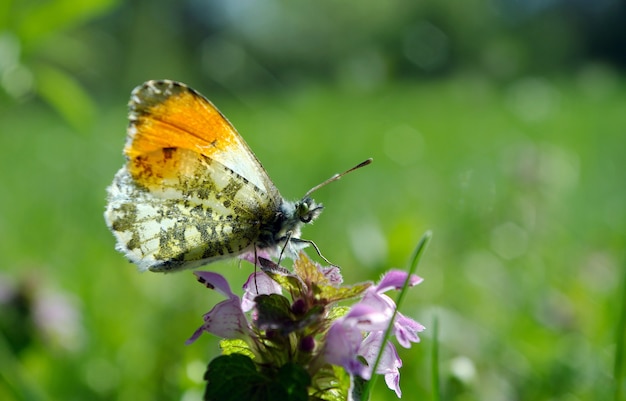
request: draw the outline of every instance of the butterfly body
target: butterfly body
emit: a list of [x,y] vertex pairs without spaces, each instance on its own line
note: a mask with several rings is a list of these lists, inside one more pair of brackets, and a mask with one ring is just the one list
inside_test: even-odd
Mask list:
[[249,147],[224,116],[205,97],[183,84],[167,80],[147,82],[135,89],[131,94],[128,133],[125,149],[126,163],[118,172],[108,190],[108,203],[104,219],[117,240],[116,248],[142,270],[165,272],[201,266],[218,260],[261,250],[274,255],[284,249],[290,254],[304,241],[299,241],[301,226],[316,219],[323,207],[307,196],[296,202],[285,201]]

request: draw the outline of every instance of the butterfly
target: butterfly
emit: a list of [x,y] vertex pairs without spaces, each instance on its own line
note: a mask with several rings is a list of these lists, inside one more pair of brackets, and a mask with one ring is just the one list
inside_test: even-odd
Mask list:
[[370,158],[341,174],[337,174],[308,191],[302,199],[292,203],[283,198],[254,154],[232,125],[208,99],[184,84],[168,80],[151,80],[133,89],[129,103],[129,122],[124,153],[127,162],[116,174],[112,184],[107,188],[108,202],[104,216],[107,225],[117,239],[116,248],[143,271],[168,272],[197,267],[219,260],[259,251],[275,256],[285,251],[289,254],[313,242],[300,239],[301,227],[315,220],[324,208],[310,197],[311,192],[347,173],[370,163]]

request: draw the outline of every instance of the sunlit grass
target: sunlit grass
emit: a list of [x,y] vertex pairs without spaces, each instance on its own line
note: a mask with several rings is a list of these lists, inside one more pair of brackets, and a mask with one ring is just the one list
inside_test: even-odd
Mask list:
[[[436,83],[405,83],[364,93],[317,86],[276,94],[238,94],[238,100],[216,98],[201,88],[233,122],[259,157],[285,197],[295,199],[329,176],[372,156],[375,162],[314,194],[327,207],[318,221],[303,234],[316,242],[327,258],[342,266],[346,282],[374,279],[386,268],[405,266],[410,253],[424,231],[431,229],[435,235],[419,269],[426,281],[407,297],[403,312],[427,325],[438,310],[441,399],[559,399],[569,394],[582,399],[609,399],[614,362],[615,334],[620,278],[624,263],[626,140],[626,99],[621,81],[600,93],[591,91],[577,80],[525,80],[502,86],[470,76]],[[106,188],[122,161],[126,113],[124,102],[101,109],[97,126],[87,134],[77,134],[44,106],[33,104],[5,107],[0,120],[0,174],[4,190],[0,200],[0,278],[32,283],[28,291],[35,295],[62,292],[81,315],[72,342],[50,342],[36,336],[17,356],[34,391],[55,399],[175,399],[185,392],[202,388],[199,378],[186,375],[196,363],[204,363],[217,353],[217,342],[207,338],[187,348],[183,343],[201,321],[201,315],[217,301],[200,288],[189,273],[168,275],[140,274],[113,250],[114,242],[102,219]],[[421,344],[402,352],[401,384],[406,399],[427,399],[432,394],[429,327]],[[249,270],[233,261],[210,266],[242,284]],[[396,399],[382,385],[371,399]],[[21,399],[0,381],[1,398]],[[459,357],[473,369],[457,370]]]

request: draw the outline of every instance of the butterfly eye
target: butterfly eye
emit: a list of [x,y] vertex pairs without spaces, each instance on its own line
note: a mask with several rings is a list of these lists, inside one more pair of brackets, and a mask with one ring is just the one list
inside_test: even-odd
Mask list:
[[298,217],[300,221],[304,223],[308,223],[312,220],[312,216],[310,212],[310,206],[311,200],[310,198],[306,198],[304,199],[296,205],[296,212]]
[[297,206],[297,213],[299,220],[303,223],[309,223],[318,216],[321,212],[323,208],[322,204],[317,204],[310,198],[304,198]]

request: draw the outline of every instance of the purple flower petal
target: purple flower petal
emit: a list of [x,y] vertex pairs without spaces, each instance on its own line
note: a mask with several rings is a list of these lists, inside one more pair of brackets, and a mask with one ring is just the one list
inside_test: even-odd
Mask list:
[[252,310],[255,305],[254,300],[257,295],[266,294],[264,295],[275,294],[282,294],[282,289],[278,283],[273,280],[266,274],[262,272],[257,272],[250,275],[243,287],[244,291],[242,299],[242,308],[244,312]]
[[[261,250],[257,249],[255,253],[255,251],[248,252],[243,254],[239,256],[240,259],[245,260],[255,265],[255,266],[259,266],[260,264],[258,260],[258,258],[262,258],[269,259],[271,258],[271,254],[265,250]],[[257,259],[255,262],[255,255]]]
[[384,330],[388,325],[393,315],[396,306],[393,300],[387,296],[376,292],[374,288],[371,287],[367,289],[361,301],[355,305],[367,306],[370,308],[372,316],[371,317],[372,323],[376,322],[376,325],[372,325],[364,329],[367,331],[371,331]]
[[232,292],[228,283],[224,277],[217,273],[205,271],[197,271],[193,273],[198,277],[198,281],[202,283],[208,288],[215,290],[228,298],[228,299],[215,305],[212,310],[207,313],[203,316],[204,324],[187,340],[187,344],[194,342],[201,334],[204,331],[211,333],[223,338],[244,338],[249,335],[249,329],[247,320],[241,307],[241,301],[239,297]]
[[[391,342],[387,341],[383,350],[379,365],[376,370],[376,374],[384,374],[386,382],[389,388],[395,391],[397,396],[401,398],[401,390],[399,386],[399,369],[402,365],[402,361],[399,357],[395,348]],[[362,357],[366,359],[370,368],[373,366],[380,351],[383,332],[372,332],[363,341],[358,352]]]
[[328,267],[320,267],[320,270],[324,276],[328,279],[330,284],[337,287],[341,285],[343,281],[343,277],[342,276],[339,268],[335,266],[330,266]]
[[356,374],[362,377],[365,375],[365,367],[361,362],[356,359],[358,349],[362,340],[362,331],[348,321],[339,318],[330,328],[327,334],[323,352],[325,360],[331,364],[344,367],[349,374]]
[[[357,374],[368,381],[372,375],[372,367],[382,349],[381,359],[375,373],[384,375],[387,386],[394,391],[399,398],[402,394],[399,383],[399,368],[403,365],[393,344],[388,341],[383,346],[382,341],[384,333],[391,322],[397,307],[394,301],[383,293],[392,289],[402,289],[408,277],[410,287],[420,283],[422,279],[414,274],[410,276],[404,271],[393,270],[384,275],[377,286],[368,288],[360,302],[354,305],[344,317],[335,321],[330,328],[327,335],[324,355],[327,362],[342,366],[351,374]],[[424,326],[400,313],[396,313],[392,334],[396,336],[401,346],[408,348],[414,342],[419,342],[418,332],[424,331]],[[366,360],[367,364],[362,363],[359,356]],[[358,345],[355,353],[355,345],[358,341]],[[367,333],[364,339],[360,340],[365,333]]]
[[204,315],[204,324],[198,329],[194,333],[186,343],[189,344],[196,340],[200,335],[203,330],[223,338],[246,338],[249,334],[249,330],[247,320],[241,308],[241,303],[238,297],[234,296],[215,305],[213,309]]
[[386,310],[381,311],[381,310],[365,303],[357,303],[352,308],[344,318],[344,324],[348,324],[353,326],[364,332],[381,330],[387,327],[390,317],[386,311]]
[[420,341],[417,333],[422,331],[426,328],[419,323],[405,316],[398,312],[394,325],[394,333],[400,345],[405,348],[410,348],[411,342],[416,343]]
[[399,371],[396,371],[396,372],[385,374],[385,381],[387,385],[390,389],[394,390],[398,398],[402,398],[402,393],[400,388],[399,381],[400,378]]
[[231,290],[229,285],[226,279],[218,273],[206,271],[195,271],[194,274],[198,279],[199,282],[203,284],[208,288],[216,291],[227,297],[231,297],[236,296]]
[[[398,270],[389,270],[381,279],[379,283],[376,287],[376,292],[382,293],[392,289],[400,290],[404,285],[404,284],[407,279],[408,273],[404,271]],[[413,286],[419,284],[424,280],[422,278],[416,275],[410,275],[409,286]]]
[[204,326],[200,326],[192,335],[189,339],[184,342],[186,343],[184,344],[189,345],[196,341],[201,335],[204,331]]

